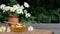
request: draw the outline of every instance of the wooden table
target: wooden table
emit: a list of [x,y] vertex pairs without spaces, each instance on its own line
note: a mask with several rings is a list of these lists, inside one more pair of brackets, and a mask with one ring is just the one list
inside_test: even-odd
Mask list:
[[[55,33],[51,30],[39,29],[35,29],[32,31],[28,31],[28,30],[21,32],[0,32],[0,34],[53,34]],[[0,26],[5,25],[3,26],[8,26],[5,24],[0,24]]]
[[0,32],[0,34],[53,34],[55,33],[50,30],[46,30],[40,29],[36,29],[32,31],[25,30],[27,31],[19,32]]

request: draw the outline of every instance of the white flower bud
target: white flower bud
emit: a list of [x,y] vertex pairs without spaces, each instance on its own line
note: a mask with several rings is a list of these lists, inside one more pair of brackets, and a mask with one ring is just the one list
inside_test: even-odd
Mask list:
[[5,32],[11,32],[11,31],[10,27],[7,27],[7,31]]
[[29,8],[29,4],[26,2],[24,2],[24,6],[28,8]]
[[30,13],[26,13],[25,17],[27,18],[31,16],[31,14]]
[[28,29],[28,31],[33,31],[35,29],[31,26],[29,26]]
[[6,27],[4,26],[3,25],[0,29],[1,30],[3,31],[1,32],[5,32],[6,31]]

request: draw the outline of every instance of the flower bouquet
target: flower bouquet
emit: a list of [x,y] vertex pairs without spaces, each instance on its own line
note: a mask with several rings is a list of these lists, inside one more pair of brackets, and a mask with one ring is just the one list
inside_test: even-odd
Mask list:
[[[27,12],[26,8],[29,8],[30,7],[28,3],[26,2],[24,2],[24,5],[20,5],[18,4],[11,6],[7,6],[4,4],[0,5],[0,9],[4,11],[2,12],[5,13],[9,15],[8,23],[12,28],[13,31],[17,31],[17,30],[21,31],[26,29],[25,26],[19,23],[19,18],[17,17],[22,15],[22,17],[24,17],[28,18],[32,15],[31,14]],[[13,28],[12,26],[13,24]],[[19,26],[19,24],[20,24],[20,25]],[[17,27],[17,25],[18,25],[18,26]]]
[[[7,21],[11,22],[15,22],[13,21],[17,22],[15,23],[19,22],[18,17],[19,16],[23,15],[22,16],[22,17],[26,17],[27,18],[31,16],[31,14],[27,12],[26,8],[29,8],[30,7],[28,3],[26,2],[24,2],[24,5],[20,5],[18,4],[11,6],[7,6],[4,4],[0,5],[0,9],[4,10],[3,11],[3,13],[5,13],[9,15],[10,17],[11,18]],[[12,19],[12,18],[16,18],[17,19]]]

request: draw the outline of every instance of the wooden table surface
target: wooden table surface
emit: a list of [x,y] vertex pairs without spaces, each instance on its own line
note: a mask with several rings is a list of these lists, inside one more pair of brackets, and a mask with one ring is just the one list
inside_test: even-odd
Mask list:
[[[55,33],[51,30],[39,29],[35,29],[32,31],[28,31],[28,30],[21,32],[0,32],[0,34],[53,34]],[[5,25],[3,26],[8,26],[5,24],[0,24],[0,26]]]
[[54,34],[51,30],[47,30],[39,29],[35,29],[32,31],[28,31],[28,30],[21,32],[0,32],[0,34]]

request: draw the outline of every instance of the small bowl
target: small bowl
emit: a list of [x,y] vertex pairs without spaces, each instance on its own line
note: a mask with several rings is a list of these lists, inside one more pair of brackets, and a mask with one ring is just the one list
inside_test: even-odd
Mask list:
[[22,25],[19,26],[21,27],[16,27],[16,25],[13,25],[11,28],[12,31],[17,32],[21,32],[26,30],[26,26]]

